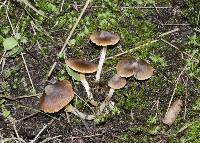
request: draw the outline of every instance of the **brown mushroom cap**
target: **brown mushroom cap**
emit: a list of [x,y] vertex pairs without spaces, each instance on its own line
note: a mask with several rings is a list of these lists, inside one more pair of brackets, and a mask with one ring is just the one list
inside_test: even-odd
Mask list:
[[90,40],[94,43],[99,46],[104,46],[115,45],[120,39],[120,37],[116,34],[110,32],[104,31],[100,31],[102,32],[97,32],[93,34],[90,36]]
[[69,58],[71,59],[69,59],[65,61],[68,66],[72,69],[78,72],[83,73],[92,73],[97,71],[97,67],[98,67],[97,65],[90,62],[79,59]]
[[145,80],[151,77],[152,76],[155,69],[149,64],[145,61],[144,60],[141,60],[137,61],[137,62],[133,64],[134,68],[134,77],[138,80]]
[[108,86],[114,89],[118,89],[123,88],[126,84],[126,79],[122,77],[118,76],[120,75],[115,74],[108,82]]
[[64,81],[59,81],[54,84],[48,85],[45,88],[45,93],[41,96],[40,101],[40,109],[43,111],[48,113],[52,113],[57,112],[63,108],[67,105],[68,105],[70,101],[74,98],[74,94],[71,83],[67,80],[62,80]]
[[127,77],[125,78],[130,77],[134,75],[134,66],[133,65],[136,61],[137,63],[137,61],[133,59],[134,60],[128,60],[124,59],[126,60],[120,60],[117,65],[116,67],[117,73],[118,75],[122,77]]

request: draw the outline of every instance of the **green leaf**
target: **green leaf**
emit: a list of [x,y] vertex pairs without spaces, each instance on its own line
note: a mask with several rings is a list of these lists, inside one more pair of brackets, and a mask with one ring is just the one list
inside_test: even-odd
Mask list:
[[77,81],[81,81],[80,76],[81,75],[71,69],[67,66],[66,67],[67,73],[75,80]]
[[16,47],[6,53],[7,56],[10,57],[15,57],[20,54],[23,50],[24,49],[20,47]]
[[14,39],[16,38],[10,37],[8,38],[6,38],[3,43],[4,49],[6,51],[13,49],[14,47],[18,45],[18,42]]
[[10,111],[6,110],[2,113],[2,114],[4,118],[6,118],[10,115]]

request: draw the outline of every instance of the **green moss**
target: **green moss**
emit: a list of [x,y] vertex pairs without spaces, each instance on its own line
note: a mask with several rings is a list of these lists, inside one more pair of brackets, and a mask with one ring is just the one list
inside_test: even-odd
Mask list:
[[147,94],[145,94],[145,90],[143,88],[139,90],[134,89],[137,87],[134,86],[132,87],[130,88],[132,89],[128,89],[123,92],[124,91],[116,91],[117,96],[122,96],[122,95],[126,97],[124,100],[121,100],[121,98],[117,99],[119,100],[119,104],[121,107],[122,108],[129,111],[133,109],[141,110],[145,108],[146,104],[145,98],[143,97]]
[[184,8],[183,15],[188,19],[188,23],[189,22],[195,26],[199,27],[200,25],[200,11],[199,9],[200,5],[200,1],[198,0],[184,0],[183,10]]
[[200,140],[200,136],[199,132],[200,128],[200,121],[194,121],[196,122],[192,122],[190,126],[189,126],[186,134],[185,137],[184,136],[181,140],[182,143],[189,143],[187,142],[194,143],[198,143]]

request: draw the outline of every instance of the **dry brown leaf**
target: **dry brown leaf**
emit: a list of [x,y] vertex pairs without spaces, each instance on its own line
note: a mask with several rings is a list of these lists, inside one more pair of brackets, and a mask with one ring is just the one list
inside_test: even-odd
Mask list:
[[172,105],[169,109],[164,118],[162,121],[163,121],[163,123],[169,126],[171,126],[173,124],[181,110],[181,107],[183,103],[181,99],[177,99]]

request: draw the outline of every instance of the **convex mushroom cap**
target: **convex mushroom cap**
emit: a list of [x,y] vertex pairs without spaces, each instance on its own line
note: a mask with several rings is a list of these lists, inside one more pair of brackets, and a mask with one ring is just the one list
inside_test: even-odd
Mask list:
[[108,82],[108,86],[112,88],[113,89],[119,89],[123,88],[126,84],[126,79],[122,77],[118,76],[120,75],[115,74]]
[[134,77],[138,80],[145,80],[149,78],[153,75],[154,70],[155,70],[150,64],[143,60],[141,60],[137,61],[137,62],[133,64],[134,70]]
[[67,80],[62,80],[64,81],[59,81],[54,84],[48,85],[45,87],[45,91],[43,95],[41,96],[40,101],[40,109],[45,112],[50,113],[58,112],[60,110],[69,104],[70,101],[74,98],[74,94],[71,83]]
[[92,73],[97,71],[97,65],[87,61],[80,59],[70,58],[65,61],[68,66],[72,69],[78,72],[83,73]]
[[115,45],[120,39],[120,37],[116,34],[106,31],[100,31],[102,32],[97,32],[93,34],[90,36],[90,40],[94,43],[99,46],[104,46]]
[[124,59],[125,60],[121,60],[118,62],[116,67],[117,73],[119,76],[127,78],[128,77],[130,77],[134,75],[134,68],[133,70],[134,66],[134,63],[138,62],[137,61],[133,59],[132,60]]

